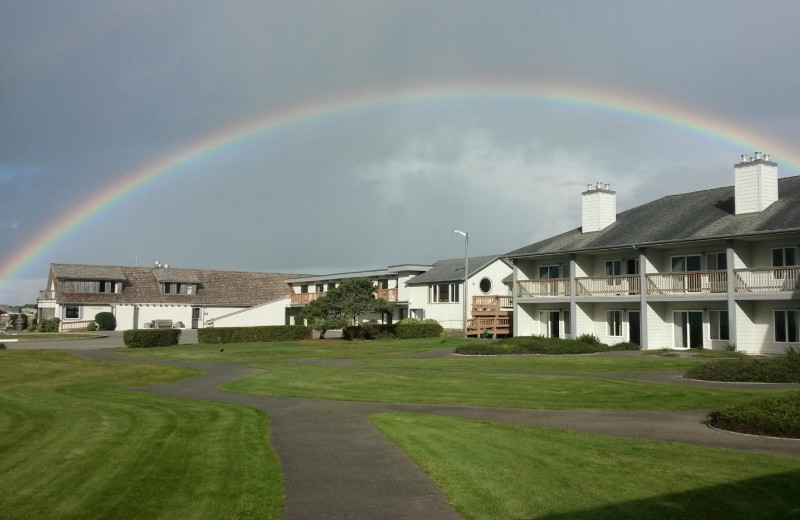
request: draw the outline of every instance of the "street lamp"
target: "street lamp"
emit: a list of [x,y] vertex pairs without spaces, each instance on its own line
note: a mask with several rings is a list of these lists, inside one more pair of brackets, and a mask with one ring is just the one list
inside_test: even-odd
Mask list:
[[468,265],[468,246],[469,234],[470,233],[458,230],[454,230],[454,233],[463,236],[465,240],[465,256],[464,281],[463,294],[461,295],[463,302],[463,313],[462,317],[463,321],[463,334],[464,338],[467,338],[467,302],[468,272],[469,274]]

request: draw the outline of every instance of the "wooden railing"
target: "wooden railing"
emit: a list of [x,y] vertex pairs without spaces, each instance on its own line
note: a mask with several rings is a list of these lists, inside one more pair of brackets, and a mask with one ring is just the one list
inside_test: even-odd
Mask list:
[[576,290],[577,296],[604,296],[627,295],[636,295],[640,294],[640,279],[638,274],[634,275],[613,276],[593,277],[584,277],[576,278]]
[[659,294],[668,295],[702,293],[727,293],[727,271],[691,271],[689,272],[678,272],[646,275],[648,283],[648,294]]
[[468,319],[467,326],[467,335],[481,336],[485,330],[486,331],[495,338],[497,334],[506,335],[510,334],[510,330],[511,318],[506,316],[497,318],[493,317],[485,318],[474,318]]
[[71,332],[84,331],[88,330],[89,324],[93,323],[93,321],[69,321],[65,322],[63,320],[59,325],[60,332]]
[[512,309],[512,296],[490,295],[472,296],[472,303],[473,309],[484,309],[488,310],[495,309]]
[[735,270],[734,279],[735,291],[739,293],[766,293],[792,291],[796,291],[800,290],[800,267],[778,267],[774,268],[742,269]]
[[388,301],[398,301],[398,288],[384,288],[386,289],[378,288],[376,296],[378,298],[382,298]]
[[326,293],[322,292],[317,292],[315,293],[292,293],[291,296],[291,301],[290,299],[292,305],[297,304],[307,304],[321,297]]
[[38,300],[41,301],[48,301],[55,300],[55,291],[51,290],[40,290]]
[[570,296],[569,278],[559,278],[557,279],[521,280],[517,282],[517,296],[522,298],[529,297],[541,297]]

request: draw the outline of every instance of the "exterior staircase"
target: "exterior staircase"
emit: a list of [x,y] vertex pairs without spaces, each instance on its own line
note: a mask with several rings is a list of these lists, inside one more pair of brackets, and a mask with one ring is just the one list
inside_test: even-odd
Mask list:
[[472,318],[468,320],[467,327],[467,336],[481,337],[485,333],[493,338],[500,336],[508,336],[511,334],[512,296],[488,295],[473,296],[472,301]]

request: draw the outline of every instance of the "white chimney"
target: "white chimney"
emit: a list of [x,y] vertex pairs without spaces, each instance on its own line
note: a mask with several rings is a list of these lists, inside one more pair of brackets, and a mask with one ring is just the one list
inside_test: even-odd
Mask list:
[[582,193],[582,233],[598,231],[603,229],[615,222],[616,214],[616,192],[612,191],[610,185],[599,182],[595,185],[587,184],[587,190]]
[[769,160],[769,155],[756,152],[754,156],[745,161],[745,155],[740,163],[734,165],[735,183],[735,215],[758,212],[762,211],[778,199],[778,173],[777,164]]

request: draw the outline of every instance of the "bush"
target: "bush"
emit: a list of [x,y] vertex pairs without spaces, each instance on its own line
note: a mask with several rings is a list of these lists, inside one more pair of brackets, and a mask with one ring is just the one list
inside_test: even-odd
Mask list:
[[443,327],[439,323],[434,320],[425,320],[421,322],[406,322],[406,320],[402,320],[395,325],[395,331],[397,339],[430,338],[441,336],[444,331]]
[[396,337],[395,325],[378,324],[377,322],[372,321],[358,326],[348,326],[343,328],[343,339],[348,340],[361,339],[365,340],[382,339],[388,339]]
[[617,343],[610,346],[609,349],[612,351],[637,351],[641,350],[641,346],[639,344],[630,342],[620,342],[622,343]]
[[610,347],[602,343],[594,344],[585,343],[578,340],[555,338],[549,338],[538,336],[518,337],[491,342],[478,342],[466,344],[456,348],[454,352],[462,354],[485,355],[533,354],[563,355],[568,354],[583,354],[612,351]]
[[101,312],[96,314],[95,321],[97,325],[99,330],[104,331],[111,331],[115,330],[117,325],[115,316],[110,312]]
[[148,348],[153,347],[177,345],[182,331],[179,329],[133,329],[124,331],[123,340],[126,346],[132,348]]
[[261,342],[293,341],[311,338],[312,328],[296,325],[282,325],[277,326],[235,327],[204,328],[198,330],[198,342],[202,344],[230,343]]
[[39,321],[37,325],[37,332],[58,332],[59,328],[60,318],[51,318],[49,319],[44,319]]
[[98,330],[98,326],[97,323],[93,322],[91,322],[87,327],[87,331],[92,332],[96,331]]
[[709,414],[710,424],[718,428],[743,433],[781,437],[800,438],[800,392],[795,392],[788,395],[763,399],[731,406]]
[[598,345],[602,344],[599,338],[595,335],[591,333],[585,333],[578,336],[577,339],[578,342],[587,344],[592,345]]
[[712,381],[741,382],[790,383],[800,383],[800,356],[790,356],[780,358],[768,358],[764,359],[744,358],[723,359],[705,363],[691,368],[686,372],[685,377],[693,379]]

